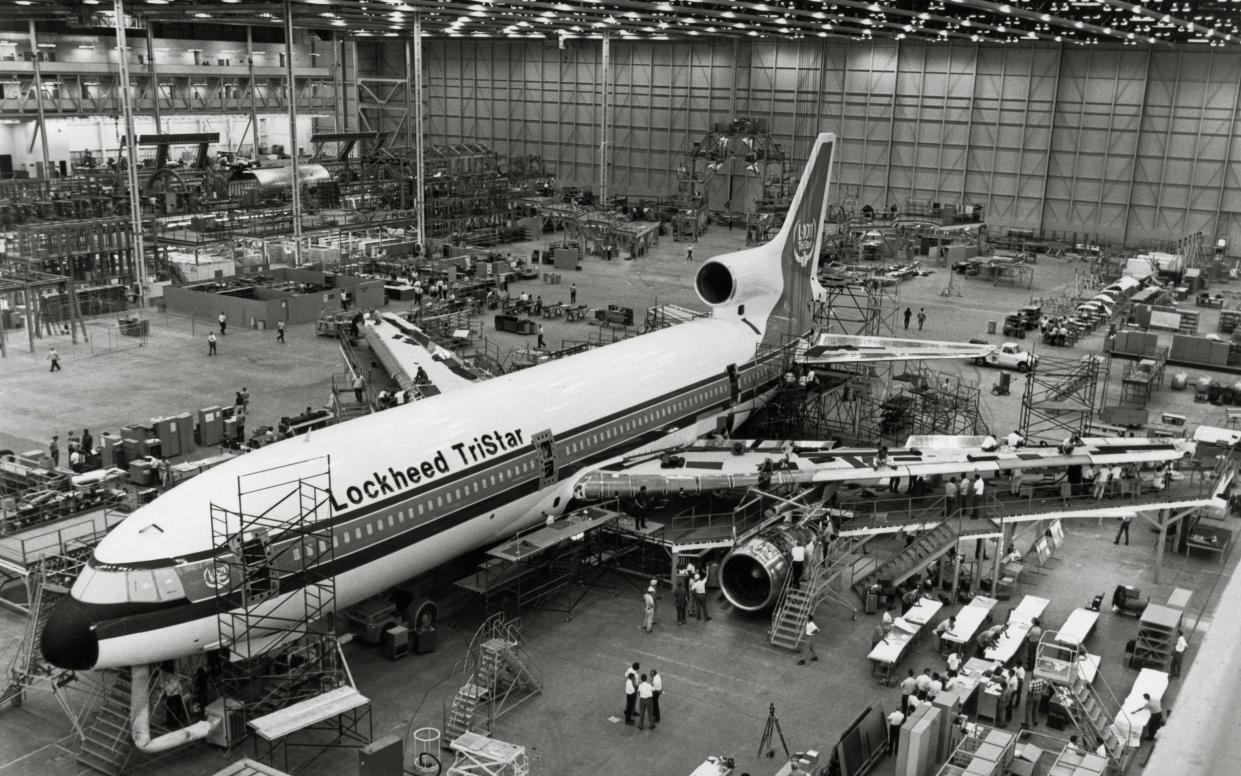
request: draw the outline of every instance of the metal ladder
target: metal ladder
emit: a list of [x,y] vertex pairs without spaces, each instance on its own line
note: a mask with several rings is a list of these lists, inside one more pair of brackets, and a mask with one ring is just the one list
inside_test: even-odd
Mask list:
[[858,609],[846,601],[829,586],[847,570],[852,568],[861,556],[861,549],[870,537],[848,537],[839,539],[820,563],[810,565],[799,587],[793,588],[791,573],[786,577],[780,598],[775,608],[768,634],[770,644],[787,649],[797,649],[801,642],[807,620],[821,602],[828,598],[850,610],[855,618]]

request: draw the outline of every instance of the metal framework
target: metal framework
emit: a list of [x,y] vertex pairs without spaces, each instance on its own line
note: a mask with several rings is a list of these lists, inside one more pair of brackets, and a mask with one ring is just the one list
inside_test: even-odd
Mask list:
[[329,572],[334,556],[334,537],[331,530],[330,459],[322,457],[238,477],[237,507],[210,505],[211,525],[217,560],[212,575],[221,602],[217,621],[220,647],[229,656],[219,681],[220,696],[242,704],[247,720],[342,685],[346,674],[334,635],[335,579]]
[[1099,374],[1102,364],[1101,358],[1091,357],[1079,360],[1055,359],[1043,356],[1035,369],[1027,373],[1019,423],[1020,431],[1027,441],[1044,441],[1058,443],[1068,436],[1085,434],[1095,415]]

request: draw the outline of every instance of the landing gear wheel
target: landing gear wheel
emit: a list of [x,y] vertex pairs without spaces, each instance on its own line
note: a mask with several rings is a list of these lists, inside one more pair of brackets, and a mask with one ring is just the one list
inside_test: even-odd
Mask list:
[[976,366],[982,367],[986,365],[986,359],[983,357],[976,357],[974,361]]
[[434,627],[438,621],[438,606],[435,602],[428,599],[420,599],[413,602],[406,610],[406,618],[412,628],[416,631]]
[[1029,368],[1027,362],[1021,362],[1017,364],[1017,370],[1022,373],[1028,372]]

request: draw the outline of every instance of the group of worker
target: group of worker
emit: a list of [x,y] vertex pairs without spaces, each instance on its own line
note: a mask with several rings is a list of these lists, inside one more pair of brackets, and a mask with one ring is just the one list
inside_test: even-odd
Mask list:
[[[66,463],[75,474],[88,470],[89,466],[98,464],[97,452],[93,445],[93,439],[89,429],[84,429],[80,438],[73,430],[68,432],[66,445],[68,456]],[[48,448],[48,456],[51,461],[51,468],[59,467],[61,454],[59,435],[52,435]]]
[[625,698],[624,717],[626,725],[634,725],[635,715],[638,720],[637,726],[641,731],[649,727],[653,730],[661,720],[660,700],[663,690],[662,677],[655,668],[646,673],[641,673],[640,663],[634,662],[625,672]]
[[1068,346],[1073,344],[1073,333],[1076,329],[1076,324],[1066,316],[1050,317],[1044,316],[1039,325],[1044,344],[1055,346]]

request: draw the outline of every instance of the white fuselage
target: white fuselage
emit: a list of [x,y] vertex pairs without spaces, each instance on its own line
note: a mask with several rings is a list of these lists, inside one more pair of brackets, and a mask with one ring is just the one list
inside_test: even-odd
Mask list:
[[[491,544],[566,507],[578,471],[643,449],[687,442],[714,429],[721,415],[739,422],[761,401],[782,370],[783,360],[769,356],[756,366],[758,332],[741,320],[716,318],[699,320],[548,363],[259,449],[185,482],[133,514],[98,545],[92,564],[96,573],[129,573],[176,574],[185,593],[181,612],[174,603],[98,625],[99,668],[161,661],[221,645],[218,611],[219,560],[210,549],[243,525],[234,512],[266,512],[269,520],[297,520],[296,498],[282,498],[279,484],[303,477],[325,488],[329,496],[314,515],[318,537],[332,536],[331,550],[321,555],[335,579],[336,607],[345,608],[471,550]],[[292,575],[262,607],[292,613],[303,605],[296,591],[299,565],[287,551],[273,564],[278,576]],[[74,597],[91,604],[91,584],[78,582]]]

